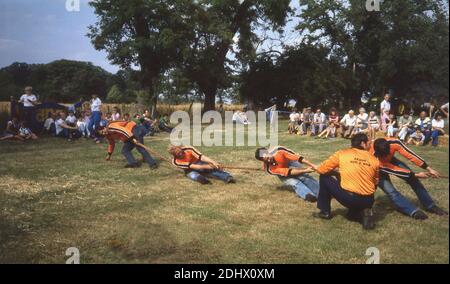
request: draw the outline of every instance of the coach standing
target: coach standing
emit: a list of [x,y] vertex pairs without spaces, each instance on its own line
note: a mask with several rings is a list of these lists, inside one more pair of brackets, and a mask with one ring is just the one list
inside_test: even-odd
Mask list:
[[[313,216],[325,219],[331,219],[331,201],[333,197],[341,204],[349,209],[348,218],[353,221],[357,221],[361,222],[364,229],[374,229],[373,213],[371,209],[374,202],[374,194],[376,190],[378,182],[379,161],[368,151],[370,148],[370,143],[366,134],[355,134],[351,141],[351,148],[339,151],[334,154],[327,160],[320,165],[316,170],[320,175],[320,187],[317,206],[321,211]],[[340,178],[337,179],[331,176],[336,169],[339,169]]]
[[90,120],[88,126],[89,133],[91,133],[97,141],[97,137],[95,137],[95,133],[94,128],[98,130],[102,115],[101,110],[102,101],[100,100],[96,94],[93,94],[90,102],[91,108],[91,115]]
[[32,87],[26,87],[25,90],[25,94],[23,94],[20,98],[19,103],[23,103],[23,117],[26,124],[32,131],[35,131],[35,107],[38,103],[37,97],[33,94],[32,93]]

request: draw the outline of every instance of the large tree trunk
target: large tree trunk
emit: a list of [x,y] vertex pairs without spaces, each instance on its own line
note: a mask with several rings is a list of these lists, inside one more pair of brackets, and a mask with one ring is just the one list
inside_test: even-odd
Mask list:
[[205,98],[204,101],[204,110],[202,111],[206,112],[211,110],[215,110],[215,102],[217,90],[217,88],[208,88],[208,89],[204,91]]

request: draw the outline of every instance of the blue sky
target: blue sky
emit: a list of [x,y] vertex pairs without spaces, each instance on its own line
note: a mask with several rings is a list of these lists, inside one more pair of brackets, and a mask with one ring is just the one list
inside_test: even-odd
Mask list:
[[72,60],[89,61],[111,72],[116,72],[118,68],[109,64],[105,53],[95,50],[86,36],[88,26],[95,23],[96,19],[92,8],[88,6],[88,0],[80,0],[80,12],[67,12],[66,7],[66,0],[0,0],[0,68],[15,62],[38,63],[46,63],[63,58]]
[[[66,10],[66,0],[0,0],[0,68],[9,65],[14,62],[39,63],[46,63],[60,59],[67,59],[83,61],[88,61],[109,71],[115,73],[119,68],[110,64],[106,58],[106,53],[95,50],[86,35],[88,31],[87,27],[95,23],[96,19],[93,10],[88,4],[89,0],[80,0],[80,12],[70,12]],[[289,41],[294,40],[289,36],[284,40]],[[293,27],[293,23],[287,26]]]

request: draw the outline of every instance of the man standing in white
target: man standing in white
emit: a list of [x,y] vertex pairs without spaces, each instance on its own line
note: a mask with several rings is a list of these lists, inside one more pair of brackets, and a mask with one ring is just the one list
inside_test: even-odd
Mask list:
[[[91,115],[88,127],[89,133],[91,133],[91,135],[95,135],[94,126],[96,130],[97,128],[98,130],[101,119],[102,114],[101,112],[101,108],[102,102],[98,97],[96,94],[93,94],[90,102],[91,108]],[[98,138],[94,137],[97,142]]]
[[387,125],[386,121],[389,119],[389,115],[391,110],[390,96],[389,94],[385,94],[384,99],[381,103],[380,105],[380,109],[381,127],[383,131],[385,131],[387,126]]
[[33,131],[35,131],[35,107],[38,103],[37,97],[33,94],[32,93],[32,87],[26,87],[25,90],[25,94],[23,94],[20,98],[19,103],[22,103],[24,107],[23,109],[24,117],[24,121],[26,122],[26,126],[32,130]]

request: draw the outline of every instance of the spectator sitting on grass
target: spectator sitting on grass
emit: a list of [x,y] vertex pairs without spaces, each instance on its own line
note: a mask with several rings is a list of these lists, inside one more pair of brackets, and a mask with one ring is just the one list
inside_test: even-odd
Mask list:
[[398,136],[399,136],[399,140],[403,142],[405,141],[407,136],[411,134],[415,131],[413,121],[411,116],[407,113],[405,113],[399,120],[399,128],[400,130]]
[[60,137],[68,139],[68,141],[72,141],[73,136],[72,134],[74,130],[78,130],[78,128],[77,127],[73,127],[67,124],[66,121],[66,115],[64,112],[60,112],[58,118],[55,122],[55,132],[57,137]]
[[89,138],[90,134],[88,128],[88,124],[85,119],[86,119],[87,116],[88,120],[89,118],[90,117],[85,115],[87,114],[83,111],[78,119],[76,123],[77,128],[78,126],[78,130],[84,138]]
[[355,115],[353,110],[350,110],[342,119],[340,122],[341,126],[342,124],[341,136],[344,138],[350,138],[356,125],[356,122],[357,118]]
[[398,125],[396,117],[394,114],[390,114],[388,119],[386,136],[389,137],[395,137],[395,136],[398,131]]
[[112,112],[111,117],[111,121],[117,121],[121,120],[121,116],[120,109],[116,106],[114,106]]
[[0,138],[0,141],[5,140],[24,140],[19,136],[20,122],[18,118],[19,117],[14,116],[11,120],[7,122],[7,126],[6,129],[3,134],[3,137]]
[[47,133],[48,134],[53,134],[54,136],[55,130],[55,124],[54,126],[55,119],[56,117],[54,113],[50,112],[49,111],[48,116],[44,123],[43,128],[41,132],[41,134]]
[[296,134],[297,130],[298,123],[300,119],[300,114],[298,113],[296,108],[294,108],[292,113],[289,116],[289,120],[288,130],[289,134]]
[[432,146],[438,146],[439,142],[439,136],[445,135],[444,125],[445,127],[444,121],[441,114],[437,113],[436,118],[432,120],[432,131],[431,129]]
[[409,145],[421,146],[423,145],[425,140],[425,136],[421,131],[419,127],[416,127],[415,132],[414,132],[410,135],[408,140],[407,143]]
[[27,126],[26,122],[22,121],[21,124],[21,126],[19,130],[19,136],[24,140],[30,140],[30,139],[34,140],[38,139],[37,135],[34,134]]
[[371,111],[369,114],[369,120],[368,118],[369,124],[369,135],[370,139],[375,139],[376,135],[380,128],[380,120],[374,111]]
[[169,122],[169,118],[168,114],[165,114],[160,118],[159,123],[159,129],[166,132],[171,133],[173,129],[170,125]]
[[351,135],[351,137],[359,133],[362,133],[367,134],[368,132],[368,115],[366,112],[365,108],[360,108],[359,111],[359,113],[356,117],[356,123]]
[[326,115],[320,110],[322,109],[317,109],[315,115],[314,113],[311,127],[311,136],[314,136],[321,133],[326,127]]
[[427,145],[429,142],[431,138],[431,121],[429,117],[427,117],[427,115],[425,111],[423,111],[419,114],[419,118],[416,120],[415,125],[415,126],[419,128],[422,133],[424,134],[425,138],[424,142],[423,140],[423,145]]
[[125,113],[123,116],[123,121],[130,121],[131,119],[131,117],[129,113]]
[[339,129],[339,116],[335,108],[331,108],[328,117],[328,128],[323,131],[323,132],[319,134],[318,138],[322,138],[322,137],[326,139],[332,137],[330,138],[335,138],[336,136],[336,131],[338,127]]
[[309,107],[303,110],[305,111],[302,114],[301,120],[302,120],[301,128],[302,132],[302,135],[307,135],[308,133],[308,129],[310,129],[314,118],[314,115],[311,110],[311,107]]

